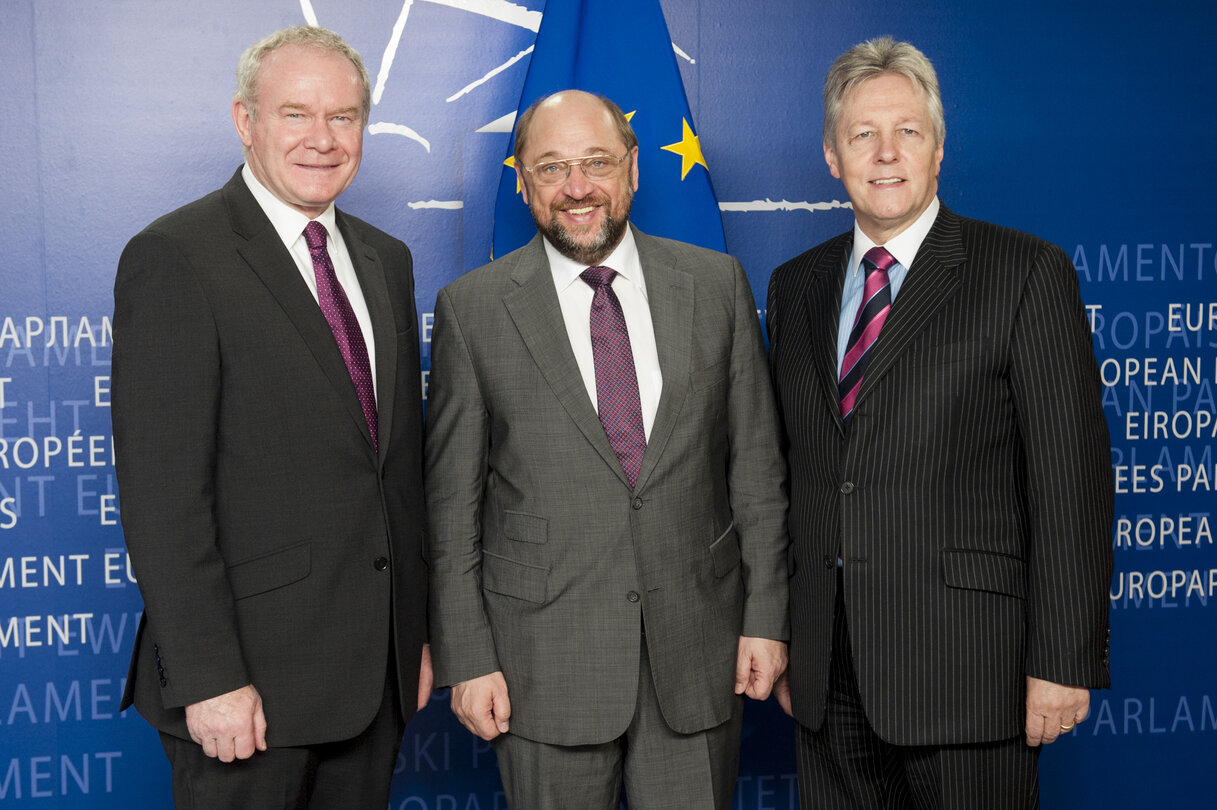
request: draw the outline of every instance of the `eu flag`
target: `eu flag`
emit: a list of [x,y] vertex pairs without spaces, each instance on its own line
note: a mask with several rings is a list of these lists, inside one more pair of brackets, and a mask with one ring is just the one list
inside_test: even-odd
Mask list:
[[[640,187],[634,199],[630,220],[648,234],[672,238],[722,251],[726,249],[721,217],[691,115],[672,44],[658,0],[549,0],[541,21],[516,118],[539,97],[570,88],[600,94],[612,100],[628,115],[639,142]],[[493,234],[493,255],[498,258],[528,242],[537,230],[519,192],[509,148],[497,195]]]

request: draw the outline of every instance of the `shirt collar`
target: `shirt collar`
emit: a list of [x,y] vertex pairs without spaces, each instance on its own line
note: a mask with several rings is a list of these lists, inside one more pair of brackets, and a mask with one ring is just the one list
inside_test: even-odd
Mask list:
[[[645,294],[646,288],[636,244],[631,227],[627,227],[620,243],[600,264],[611,268],[639,289]],[[560,293],[580,278],[581,273],[590,266],[577,262],[562,254],[558,250],[547,238],[543,238],[543,243],[557,290]]]
[[[251,192],[277,232],[281,240],[289,248],[301,237],[305,227],[310,220],[307,216],[286,204],[260,183],[246,162],[242,169],[242,176]],[[335,206],[333,202],[315,219],[325,226],[328,233],[334,238],[336,223]]]
[[[921,246],[933,225],[941,206],[936,196],[925,211],[906,229],[883,245],[904,268],[910,268]],[[857,273],[862,258],[868,250],[877,245],[861,229],[855,222],[851,270]]]

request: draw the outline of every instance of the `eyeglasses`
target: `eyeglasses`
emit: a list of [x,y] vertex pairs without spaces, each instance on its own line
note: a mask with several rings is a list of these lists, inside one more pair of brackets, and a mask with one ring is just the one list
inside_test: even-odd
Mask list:
[[548,186],[561,184],[569,178],[572,165],[579,165],[584,175],[592,179],[601,179],[610,177],[630,153],[618,157],[601,154],[564,159],[545,161],[525,169],[539,186]]

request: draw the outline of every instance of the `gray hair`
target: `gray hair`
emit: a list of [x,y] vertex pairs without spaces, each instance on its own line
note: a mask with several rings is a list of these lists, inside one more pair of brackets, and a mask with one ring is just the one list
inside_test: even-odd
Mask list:
[[945,137],[945,124],[943,107],[936,72],[930,60],[919,50],[909,43],[895,41],[889,35],[858,44],[843,54],[834,63],[827,74],[823,92],[825,113],[823,140],[835,148],[836,132],[842,106],[847,95],[863,83],[886,74],[903,75],[925,91],[937,142],[941,146]]
[[339,54],[346,57],[356,69],[362,87],[362,124],[366,125],[370,114],[371,98],[370,78],[361,56],[336,33],[324,28],[313,26],[294,26],[278,30],[250,46],[241,56],[236,72],[237,88],[233,98],[245,106],[252,120],[257,119],[258,75],[264,59],[279,48],[290,45],[301,45]]
[[[628,152],[632,152],[638,141],[630,123],[620,108],[611,100],[599,94],[588,93],[603,104]],[[555,93],[537,98],[517,120],[513,157],[518,165],[526,145],[532,121],[539,106],[559,93]]]

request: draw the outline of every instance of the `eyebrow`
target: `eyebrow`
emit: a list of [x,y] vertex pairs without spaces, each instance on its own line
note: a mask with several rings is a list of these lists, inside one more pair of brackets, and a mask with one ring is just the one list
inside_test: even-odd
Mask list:
[[[585,153],[578,157],[584,157],[600,155],[617,157],[612,149],[601,146],[593,146]],[[549,160],[553,160],[574,159],[572,158],[561,158],[556,150],[551,150],[536,156],[536,162],[544,162]]]
[[[297,102],[285,102],[278,107],[279,111],[290,110],[308,111],[310,109],[308,105]],[[348,106],[336,110],[328,111],[328,115],[344,114],[347,115],[358,115],[361,111],[361,106]]]

